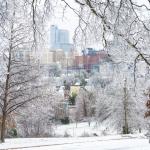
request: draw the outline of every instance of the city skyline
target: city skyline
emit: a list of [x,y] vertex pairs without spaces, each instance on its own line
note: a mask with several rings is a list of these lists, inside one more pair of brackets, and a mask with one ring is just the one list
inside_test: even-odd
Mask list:
[[[72,44],[73,40],[74,32],[77,26],[78,26],[78,22],[79,18],[78,17],[73,10],[68,7],[65,10],[65,12],[63,8],[64,8],[64,2],[60,1],[60,3],[56,5],[59,5],[58,7],[60,8],[58,9],[54,9],[54,13],[51,17],[49,21],[47,27],[48,25],[48,29],[51,25],[55,25],[62,29],[66,30],[67,29],[69,31],[70,37],[69,39]],[[77,9],[78,11],[79,7],[74,1],[75,0],[69,0],[68,2],[69,4],[73,4],[74,5],[74,9]]]

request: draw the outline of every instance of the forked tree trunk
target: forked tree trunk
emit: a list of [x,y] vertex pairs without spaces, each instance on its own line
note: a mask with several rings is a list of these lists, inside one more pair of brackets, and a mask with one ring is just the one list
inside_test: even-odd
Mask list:
[[6,112],[7,108],[7,103],[9,88],[10,73],[11,59],[11,52],[12,46],[11,44],[9,53],[8,68],[7,73],[8,71],[8,73],[6,77],[5,90],[5,95],[3,101],[4,101],[4,105],[2,111],[3,109],[2,116],[2,120],[1,133],[1,137],[0,138],[2,139],[0,139],[2,143],[5,142],[5,135],[6,125],[7,111]]

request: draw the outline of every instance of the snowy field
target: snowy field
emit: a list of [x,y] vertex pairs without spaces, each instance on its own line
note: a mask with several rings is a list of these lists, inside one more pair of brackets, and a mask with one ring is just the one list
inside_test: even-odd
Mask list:
[[141,136],[137,135],[131,135],[127,136],[115,135],[117,136],[113,136],[93,137],[87,137],[69,138],[36,138],[16,139],[8,139],[7,138],[6,143],[0,144],[0,149],[3,150],[28,150],[150,150],[150,144],[149,144],[147,139]]
[[[127,135],[115,135],[115,133],[111,131],[110,133],[112,133],[113,134],[109,135],[106,130],[104,133],[105,127],[101,127],[96,125],[96,123],[92,122],[90,126],[87,122],[82,122],[84,123],[79,123],[76,127],[76,124],[62,125],[58,125],[55,129],[55,134],[59,137],[55,138],[26,138],[6,139],[6,143],[0,144],[0,150],[92,150],[143,150],[150,150],[150,143],[149,145],[148,140],[143,134]],[[67,133],[70,137],[62,137]],[[95,132],[97,136],[94,136]],[[83,138],[84,133],[86,136],[84,137]],[[85,137],[87,136],[91,136],[89,137]]]

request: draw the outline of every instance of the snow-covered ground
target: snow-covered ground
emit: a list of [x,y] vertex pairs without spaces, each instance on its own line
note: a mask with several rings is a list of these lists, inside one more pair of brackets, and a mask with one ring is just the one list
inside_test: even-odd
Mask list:
[[55,133],[57,136],[61,136],[61,137],[67,134],[69,135],[67,136],[75,137],[90,136],[94,136],[92,135],[97,134],[99,136],[105,135],[109,133],[114,134],[114,132],[112,131],[108,131],[105,127],[101,126],[100,126],[95,122],[91,122],[89,127],[89,123],[87,122],[83,122],[81,123],[74,123],[66,125],[57,125],[55,129]]
[[123,136],[119,135],[115,135],[115,136],[92,137],[87,137],[69,138],[32,138],[8,139],[7,138],[6,143],[0,144],[0,149],[3,150],[5,149],[10,150],[14,149],[25,150],[70,150],[116,150],[150,150],[150,144],[148,143],[148,139],[144,138],[143,136],[135,135]]
[[[148,140],[143,134],[129,135],[115,135],[114,132],[110,131],[111,130],[107,131],[108,130],[103,127],[97,126],[97,124],[93,122],[89,125],[86,121],[82,123],[77,124],[62,125],[58,125],[55,129],[55,134],[59,137],[51,138],[22,138],[10,139],[6,139],[6,143],[0,144],[0,150],[11,150],[13,149],[18,150],[16,149],[25,150],[76,150],[126,150],[150,150],[150,143],[149,145]],[[69,135],[69,137],[62,137],[65,135]],[[97,136],[93,135],[96,134]],[[110,134],[107,133],[112,133]],[[89,137],[86,136],[91,136]]]

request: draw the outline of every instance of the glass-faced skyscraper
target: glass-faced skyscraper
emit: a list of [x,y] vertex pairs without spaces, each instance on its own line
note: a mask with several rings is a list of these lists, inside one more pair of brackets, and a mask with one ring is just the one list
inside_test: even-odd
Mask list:
[[51,45],[51,49],[62,49],[66,52],[70,51],[72,49],[73,45],[69,43],[69,34],[68,30],[63,30],[58,28],[57,26],[53,25],[52,25],[50,29],[50,37],[51,41],[50,39]]
[[59,31],[57,27],[58,26],[52,25],[50,29],[50,40],[51,48],[54,49],[58,47],[57,45],[59,42],[58,38],[59,36]]

